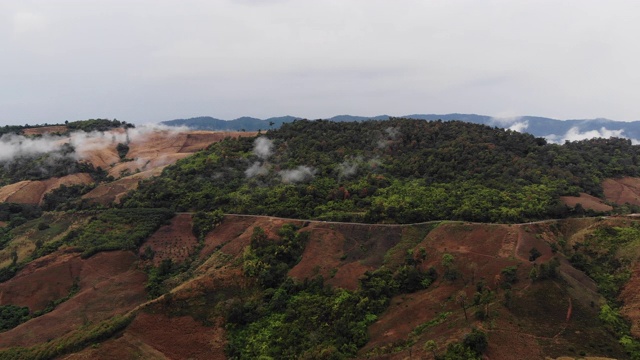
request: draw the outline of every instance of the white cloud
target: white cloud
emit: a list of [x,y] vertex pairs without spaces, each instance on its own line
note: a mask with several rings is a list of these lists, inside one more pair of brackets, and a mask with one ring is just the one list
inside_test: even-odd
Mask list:
[[[578,127],[573,127],[567,131],[564,135],[553,134],[545,136],[546,140],[553,143],[562,144],[566,141],[576,141],[589,139],[594,138],[609,138],[614,137],[631,139],[625,135],[624,134],[624,130],[610,130],[603,127],[598,130],[592,130],[583,132],[582,133]],[[636,145],[640,143],[637,139],[632,139],[631,140],[634,145]]]
[[48,134],[36,138],[13,134],[6,134],[0,137],[0,161],[8,161],[18,156],[27,156],[41,154],[59,150],[66,142],[74,147],[75,151],[72,155],[78,160],[82,160],[88,158],[92,152],[108,148],[114,148],[119,143],[125,143],[129,141],[133,141],[141,143],[151,140],[152,133],[161,132],[170,136],[178,134],[187,128],[173,128],[165,126],[151,125],[143,125],[135,128],[124,130],[120,129],[104,132],[85,132],[81,131],[73,132],[67,136],[50,135]]
[[257,138],[254,142],[254,147],[253,151],[255,155],[264,160],[268,159],[272,155],[273,151],[273,145],[274,147],[273,141],[263,136]]
[[356,174],[357,171],[359,166],[359,163],[362,162],[362,158],[354,158],[356,159],[351,159],[343,161],[342,163],[337,166],[337,168],[339,172],[341,178],[348,178]]
[[256,176],[263,176],[268,174],[269,172],[270,166],[267,164],[259,162],[254,162],[249,168],[245,170],[245,173],[246,177],[250,178]]
[[7,161],[19,156],[28,156],[46,153],[58,150],[61,148],[62,143],[60,143],[59,138],[46,136],[41,138],[29,138],[19,135],[8,134],[0,137],[0,161]]
[[529,125],[528,121],[521,121],[514,123],[509,126],[509,129],[515,131],[519,132],[523,132],[527,129]]
[[400,129],[399,129],[395,127],[387,127],[385,130],[385,132],[390,139],[393,140],[397,139],[397,138],[400,134]]
[[523,132],[529,127],[528,121],[523,121],[521,116],[502,116],[498,117],[493,117],[489,120],[489,124],[495,126],[500,127],[519,132]]
[[308,166],[299,166],[295,169],[289,170],[283,170],[278,173],[282,177],[282,182],[287,183],[295,183],[307,181],[311,180],[315,176],[316,170]]
[[507,116],[503,117],[492,117],[489,121],[490,124],[495,126],[504,127],[508,127],[521,121],[522,117],[518,116]]
[[164,125],[146,124],[134,128],[123,130],[116,130],[105,132],[86,132],[78,131],[70,134],[67,141],[74,146],[77,158],[80,160],[87,158],[92,152],[102,149],[111,148],[115,147],[118,143],[124,143],[133,142],[142,143],[152,140],[151,136],[155,133],[161,132],[169,136],[176,135],[188,129],[185,127],[172,128]]

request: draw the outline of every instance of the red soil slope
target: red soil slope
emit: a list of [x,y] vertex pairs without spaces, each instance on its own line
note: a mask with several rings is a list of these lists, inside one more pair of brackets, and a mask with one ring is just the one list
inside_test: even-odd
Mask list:
[[109,183],[102,183],[82,197],[84,199],[88,199],[94,202],[105,205],[113,203],[118,203],[123,196],[129,191],[137,189],[140,181],[161,174],[164,167],[159,167],[124,177]]
[[140,248],[140,255],[142,255],[148,246],[155,254],[153,260],[154,265],[158,265],[165,259],[170,259],[176,263],[181,263],[192,255],[198,244],[197,238],[192,234],[192,226],[191,215],[185,214],[178,214],[172,219],[170,224],[163,226],[150,237]]
[[573,196],[563,196],[559,199],[566,205],[573,208],[578,204],[581,204],[584,209],[604,212],[613,210],[613,207],[604,203],[601,199],[598,198],[585,193],[580,193],[580,196],[577,197]]
[[[597,309],[589,306],[591,299],[598,299],[593,281],[561,259],[560,276],[568,282],[547,281],[533,284],[527,278],[533,264],[527,259],[533,246],[543,254],[535,262],[542,263],[549,261],[554,255],[549,245],[561,237],[579,236],[581,230],[593,223],[577,218],[575,227],[570,224],[557,226],[564,232],[559,233],[547,223],[520,225],[500,225],[457,223],[443,223],[429,232],[429,226],[418,227],[380,226],[315,222],[295,222],[311,235],[300,262],[290,271],[289,276],[301,279],[322,275],[333,286],[355,289],[362,274],[384,264],[389,267],[399,266],[408,249],[417,254],[424,248],[428,258],[418,266],[424,269],[434,266],[441,277],[426,290],[394,297],[390,306],[369,329],[370,341],[359,353],[359,358],[398,359],[431,357],[422,347],[426,340],[436,340],[441,354],[449,342],[459,340],[471,325],[481,328],[489,334],[490,344],[486,355],[492,359],[538,359],[547,355],[559,356],[567,354],[567,349],[578,344],[587,344],[599,341],[610,345],[614,354],[621,354],[616,341],[604,333],[597,333],[596,340],[589,338],[584,329],[597,327]],[[215,253],[240,258],[255,227],[260,226],[271,235],[284,222],[277,219],[227,216],[222,224],[207,236],[202,258],[215,259]],[[469,320],[465,320],[464,313],[454,297],[463,290],[470,302],[479,281],[495,292],[495,298],[487,308],[491,321],[482,322],[475,319],[474,313],[479,308],[469,305]],[[211,280],[210,274],[234,273],[217,260],[210,263],[208,269],[199,280],[181,289],[176,297],[186,299],[209,288],[222,290],[222,280]],[[502,287],[502,270],[515,265],[518,279],[512,290],[513,308],[504,307],[505,291]],[[443,279],[442,255],[446,253],[452,254],[461,277],[452,282]],[[432,321],[445,312],[451,313],[444,322],[419,335],[410,335],[418,326]],[[235,272],[236,288],[243,282],[241,272]],[[413,337],[415,344],[407,347],[403,341]],[[536,298],[541,294],[550,297],[546,300]],[[522,317],[527,317],[527,321],[518,321]]]
[[310,278],[320,275],[327,279],[327,283],[333,286],[354,290],[358,288],[358,279],[368,270],[373,270],[381,266],[384,261],[384,256],[390,248],[400,241],[402,234],[402,227],[378,227],[366,224],[347,224],[312,222],[304,231],[310,231],[311,235],[300,262],[288,273],[291,277],[299,279]]
[[30,204],[38,204],[42,202],[44,195],[56,189],[62,185],[91,184],[93,181],[90,175],[85,173],[78,173],[59,178],[52,178],[40,181],[23,181],[5,186],[0,188],[0,202],[10,202]]
[[602,184],[605,197],[607,200],[621,205],[627,203],[635,205],[640,205],[640,178],[635,178],[627,177],[620,179],[607,179]]
[[[75,142],[80,159],[108,171],[109,175],[119,179],[114,182],[101,184],[83,197],[105,205],[118,201],[126,192],[136,189],[140,180],[159,175],[164,167],[227,137],[240,137],[255,136],[256,132],[228,132],[149,130],[142,130],[131,134],[127,158],[133,160],[122,162],[116,150],[119,139],[124,140],[124,129],[116,129],[101,135],[92,134]],[[12,202],[34,204],[39,204],[47,193],[62,185],[89,184],[94,181],[87,173],[69,175],[61,178],[53,178],[43,181],[23,181],[0,188],[0,202]],[[59,131],[66,127],[45,127],[24,130],[32,134],[38,134],[50,131]],[[70,140],[60,139],[61,144]]]
[[632,327],[631,328],[631,333],[636,337],[640,337],[640,264],[636,264],[634,268],[630,279],[621,292],[620,297],[625,304],[621,310],[621,314],[625,316],[626,318],[631,320]]
[[173,131],[155,131],[142,134],[132,138],[129,144],[129,151],[126,157],[134,161],[121,162],[115,151],[115,144],[107,149],[103,149],[88,152],[84,155],[89,162],[108,170],[109,174],[119,179],[114,182],[101,184],[83,197],[104,205],[114,202],[119,202],[121,197],[129,191],[136,189],[140,180],[159,175],[164,167],[205,148],[212,143],[222,140],[227,137],[236,137],[255,136],[256,132],[218,132],[196,131],[179,132]]
[[71,331],[86,323],[93,323],[128,311],[147,300],[144,286],[146,279],[146,273],[136,269],[137,256],[130,252],[115,251],[99,253],[87,259],[81,259],[78,253],[57,252],[29,264],[13,278],[0,284],[0,305],[11,304],[29,307],[32,311],[43,309],[49,302],[66,297],[75,281],[79,286],[79,292],[70,299],[64,302],[51,312],[31,320],[13,329],[3,333],[0,337],[0,348],[15,346],[28,346],[55,338]]
[[[393,298],[390,306],[369,329],[370,341],[360,352],[360,358],[393,359],[420,358],[430,360],[433,356],[422,348],[426,340],[435,340],[438,345],[438,353],[444,352],[448,343],[459,340],[468,330],[469,326],[480,328],[488,334],[489,346],[485,355],[491,359],[539,359],[549,355],[556,356],[567,355],[567,348],[596,343],[611,344],[613,353],[620,355],[621,351],[615,340],[603,330],[587,335],[585,330],[598,327],[598,307],[592,308],[588,302],[575,297],[582,296],[583,285],[576,279],[566,283],[551,281],[531,283],[527,276],[533,264],[528,261],[528,250],[535,246],[543,255],[535,261],[542,264],[553,256],[548,244],[555,241],[547,225],[487,225],[452,223],[441,225],[429,233],[414,249],[425,248],[428,255],[422,267],[434,266],[441,275],[444,270],[439,262],[445,252],[453,255],[460,278],[452,282],[441,277],[426,290]],[[485,308],[471,305],[478,281],[495,292],[495,299]],[[516,266],[518,280],[510,291],[511,306],[505,306],[506,292],[502,287],[502,270],[509,266]],[[410,335],[419,325],[428,323],[447,313],[449,314],[441,324],[435,324],[419,335]],[[467,298],[468,321],[456,297],[463,291]],[[482,322],[473,315],[477,311],[487,311],[491,320]],[[564,278],[566,269],[564,262],[560,269],[560,276]],[[405,341],[413,338],[414,345],[407,347]]]
[[49,133],[63,133],[65,132],[69,129],[65,126],[59,125],[61,126],[46,126],[42,127],[32,128],[23,129],[22,132],[25,136],[40,135],[46,134]]
[[162,314],[140,313],[133,322],[120,337],[106,341],[96,348],[88,348],[79,353],[70,355],[62,358],[70,360],[98,360],[171,359],[203,359],[219,360],[226,359],[223,349],[219,341],[224,338],[224,329],[204,326],[188,316],[170,317]]
[[[427,256],[417,266],[425,270],[433,266],[440,276],[428,289],[393,297],[389,307],[369,328],[370,341],[359,353],[359,358],[383,359],[432,358],[422,347],[427,340],[436,340],[440,354],[450,342],[460,340],[472,325],[488,333],[489,342],[486,357],[492,359],[536,359],[566,355],[569,350],[592,352],[590,345],[609,347],[611,357],[624,356],[616,339],[602,329],[598,321],[598,306],[590,306],[589,279],[561,259],[560,276],[567,281],[549,280],[532,283],[527,277],[534,264],[528,260],[529,250],[534,247],[543,255],[535,261],[542,264],[554,256],[550,246],[561,238],[571,247],[598,219],[580,219],[517,225],[498,225],[455,222],[406,226],[331,223],[281,219],[268,217],[226,216],[222,223],[206,236],[198,267],[192,271],[193,278],[175,288],[168,296],[146,304],[131,325],[110,340],[66,358],[71,359],[224,359],[225,333],[222,317],[230,302],[260,294],[252,287],[252,280],[243,276],[241,259],[254,229],[259,226],[272,238],[284,223],[295,223],[301,232],[310,232],[310,237],[300,262],[288,273],[293,277],[301,279],[322,275],[333,286],[355,289],[363,272],[383,266],[391,268],[402,266],[408,254]],[[61,253],[41,260],[23,270],[15,279],[37,284],[27,288],[26,295],[18,296],[18,280],[1,284],[2,298],[28,303],[33,296],[41,303],[64,294],[79,271],[81,293],[62,305],[52,313],[19,326],[0,337],[0,347],[15,344],[30,344],[69,330],[74,326],[132,308],[143,301],[143,273],[140,282],[126,283],[140,273],[131,266],[137,257],[129,252],[100,253],[85,261],[70,253]],[[155,247],[156,256],[181,260],[184,255],[170,250],[192,244],[190,215],[181,214],[148,240],[147,245]],[[494,297],[487,306],[471,305],[479,282],[494,292]],[[451,282],[443,278],[442,255],[452,254],[459,277]],[[132,300],[116,306],[119,310],[107,310],[106,305],[126,293],[119,285],[141,289],[129,295]],[[502,286],[502,270],[515,265],[517,278],[509,293]],[[467,296],[468,320],[455,297],[462,292]],[[489,318],[484,321],[476,320],[475,312],[485,313]],[[432,322],[422,334],[413,332],[420,326]],[[51,291],[57,277],[63,278],[55,293]],[[616,218],[603,220],[615,224],[630,220]],[[103,286],[110,285],[108,293],[95,294]],[[446,317],[440,324],[432,321],[442,316]],[[113,263],[116,256],[127,261]],[[202,325],[201,319],[207,319],[209,326]],[[81,298],[87,292],[95,297]],[[87,284],[91,279],[104,282]],[[636,309],[638,301],[629,300]]]
[[204,249],[201,253],[201,258],[205,258],[218,249],[225,253],[234,257],[241,256],[245,247],[250,244],[250,239],[255,227],[260,227],[264,230],[268,237],[277,238],[277,232],[285,223],[289,223],[301,226],[304,221],[294,220],[290,220],[268,217],[237,216],[231,215],[227,215],[222,225],[216,228],[206,236]]
[[[143,133],[132,137],[126,157],[135,161],[121,162],[117,159],[111,163],[118,163],[113,166],[102,167],[108,170],[109,174],[117,178],[127,172],[132,173],[138,170],[143,171],[175,163],[176,161],[205,148],[212,143],[220,141],[227,137],[234,137],[255,136],[256,132],[223,132],[189,131],[182,132],[160,130]],[[105,159],[101,158],[104,148],[98,151],[86,153],[89,162],[103,163]],[[113,150],[115,155],[115,144]]]

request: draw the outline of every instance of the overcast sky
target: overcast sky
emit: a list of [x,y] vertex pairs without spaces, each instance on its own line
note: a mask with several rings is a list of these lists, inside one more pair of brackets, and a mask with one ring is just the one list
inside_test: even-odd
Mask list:
[[314,119],[343,114],[371,116],[380,114],[399,115],[418,113],[473,113],[500,117],[534,115],[564,119],[604,117],[616,120],[640,120],[640,1],[570,1],[343,0],[208,0],[204,1],[128,0],[28,1],[0,0],[0,124],[40,123],[103,117],[141,123],[205,115],[228,119],[246,115],[263,118],[290,115]]

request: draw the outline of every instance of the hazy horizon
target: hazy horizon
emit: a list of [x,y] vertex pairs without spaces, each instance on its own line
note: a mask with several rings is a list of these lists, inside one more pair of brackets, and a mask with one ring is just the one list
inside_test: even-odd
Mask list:
[[0,124],[55,123],[92,118],[115,118],[137,124],[200,116],[234,119],[243,116],[266,118],[289,114],[314,119],[346,114],[361,116],[458,113],[481,114],[500,118],[529,115],[559,119],[605,118],[620,121],[640,120],[636,90],[640,82],[640,49],[634,45],[640,22],[634,21],[640,5],[633,1],[546,1],[530,2],[461,0],[444,2],[363,0],[318,2],[307,0],[226,0],[178,2],[165,0],[109,1],[27,0],[18,2],[0,1],[0,80]]

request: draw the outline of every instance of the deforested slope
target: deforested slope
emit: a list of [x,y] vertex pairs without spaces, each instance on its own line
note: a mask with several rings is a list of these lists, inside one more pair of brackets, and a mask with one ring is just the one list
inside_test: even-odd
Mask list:
[[[166,295],[150,301],[130,314],[130,325],[79,352],[78,358],[114,359],[114,354],[126,360],[142,354],[150,358],[254,358],[260,354],[286,354],[285,358],[297,358],[304,355],[316,359],[321,353],[359,358],[401,359],[409,356],[429,359],[432,351],[425,349],[426,342],[434,341],[436,354],[453,356],[453,349],[474,331],[481,331],[488,341],[482,352],[493,359],[577,356],[582,353],[593,356],[627,358],[626,350],[618,343],[617,330],[603,320],[601,310],[608,303],[606,296],[592,294],[593,281],[584,272],[595,274],[595,269],[579,261],[580,246],[594,246],[589,239],[596,234],[638,227],[635,220],[621,218],[602,221],[566,220],[565,221],[507,226],[450,222],[400,226],[296,221],[268,217],[227,217],[204,238],[201,256],[191,258],[189,267],[175,268],[164,282]],[[79,292],[50,313],[6,332],[5,344],[24,344],[40,349],[37,339],[30,336],[49,320],[65,318],[58,327],[74,324],[74,316],[81,314],[78,308],[104,306],[118,296],[118,288],[106,286],[111,281],[128,287],[110,268],[105,256],[132,259],[133,253],[101,253],[79,263],[77,268],[91,271],[79,279]],[[167,234],[185,228],[184,219],[176,218],[149,241],[157,241]],[[164,261],[174,254],[176,263],[185,260],[179,252],[165,252]],[[81,338],[83,330],[80,324],[66,337]],[[298,258],[284,268],[289,251]],[[585,278],[577,281],[566,278],[579,272]],[[530,261],[534,247],[541,255]],[[638,305],[630,298],[624,309]],[[292,337],[282,336],[285,324]],[[272,271],[262,272],[263,266],[272,266]],[[66,257],[81,261],[72,253]],[[17,348],[3,354],[19,353]],[[184,245],[176,243],[173,246],[177,250]],[[574,238],[570,233],[587,235]],[[80,313],[66,313],[70,308]]]

